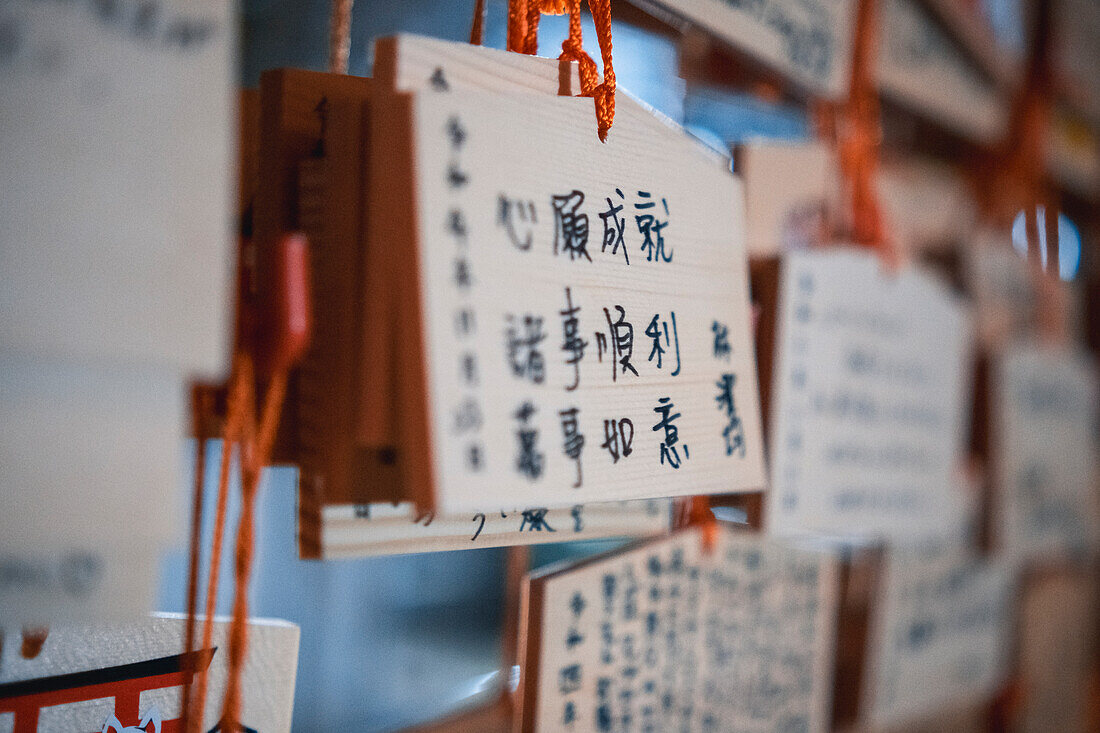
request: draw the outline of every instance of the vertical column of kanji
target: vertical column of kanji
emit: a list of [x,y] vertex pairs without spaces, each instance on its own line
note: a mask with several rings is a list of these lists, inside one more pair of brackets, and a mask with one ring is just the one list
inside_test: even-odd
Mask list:
[[[783,512],[797,514],[799,498],[802,493],[801,457],[803,452],[803,436],[799,427],[810,410],[810,396],[807,389],[807,364],[814,324],[814,313],[811,305],[815,288],[815,276],[808,267],[791,271],[798,266],[797,261],[787,261],[780,283],[781,292],[780,296],[784,311],[781,322],[790,331],[781,348],[785,349],[776,378],[785,382],[782,388],[775,386],[776,394],[786,394],[781,406],[782,411],[771,439],[783,443],[783,453],[791,457],[783,463],[782,475],[775,477],[777,498]],[[780,433],[780,426],[787,428]]]
[[618,694],[620,706],[620,730],[625,732],[635,730],[634,724],[637,716],[638,678],[642,665],[640,650],[640,620],[642,616],[639,605],[645,602],[641,584],[644,580],[641,563],[630,563],[625,566],[622,578],[622,604],[620,644],[621,672]]
[[480,473],[484,468],[485,452],[481,437],[483,415],[480,394],[479,358],[476,346],[477,312],[474,306],[473,289],[475,285],[471,252],[472,246],[468,221],[463,208],[463,195],[470,187],[470,175],[462,163],[464,150],[468,142],[468,129],[457,112],[448,116],[444,129],[449,156],[445,171],[448,204],[444,224],[448,237],[453,243],[453,271],[450,283],[453,293],[454,308],[452,325],[458,346],[455,350],[460,389],[455,395],[456,403],[453,407],[453,431],[461,443],[465,468],[468,473]]
[[685,644],[689,640],[683,633],[686,618],[692,611],[687,605],[688,577],[690,559],[685,558],[685,547],[677,546],[670,551],[668,559],[661,570],[662,583],[659,588],[662,598],[663,611],[654,641],[662,662],[657,685],[659,706],[657,730],[677,731],[684,715],[684,694],[689,686],[687,676],[691,674],[690,666],[690,648]]
[[620,658],[616,645],[616,608],[623,593],[621,576],[609,567],[600,579],[599,662],[596,671],[596,691],[594,715],[594,728],[602,733],[614,730],[616,702],[615,697],[617,673],[616,663]]
[[818,652],[826,642],[822,638],[825,632],[821,620],[822,616],[830,616],[825,609],[826,599],[823,586],[832,576],[826,572],[830,562],[824,558],[787,551],[781,587],[783,607],[781,615],[788,627],[778,637],[781,648],[776,657],[783,661],[780,671],[784,683],[791,692],[791,698],[787,703],[787,715],[793,717],[800,711],[806,711],[813,727],[814,715],[822,709],[818,698],[823,697],[822,688],[829,689],[823,680],[814,678],[822,672]]
[[691,733],[696,730],[701,719],[700,685],[703,678],[702,671],[705,666],[701,628],[704,605],[702,582],[704,559],[694,550],[699,546],[697,542],[687,548],[680,584],[683,588],[682,610],[677,627],[678,666],[680,670],[678,677],[679,702],[675,730]]
[[737,382],[738,375],[731,365],[732,350],[729,341],[729,324],[715,318],[711,324],[713,339],[712,351],[714,360],[720,365],[715,385],[717,392],[715,398],[717,408],[723,416],[724,425],[721,432],[724,443],[725,454],[728,458],[736,455],[740,458],[746,457],[744,426],[738,414],[734,396],[734,388]]
[[596,611],[591,602],[591,597],[581,586],[571,594],[563,595],[562,599],[567,601],[567,608],[555,610],[570,619],[564,638],[553,642],[561,642],[565,649],[565,663],[558,671],[558,685],[562,700],[561,711],[551,711],[551,715],[559,715],[560,726],[570,730],[589,730],[585,722],[590,711],[582,707],[585,697],[581,688],[592,683],[587,678],[584,662],[592,657],[592,646],[596,640],[590,638],[592,625],[590,620]]
[[644,613],[640,619],[640,641],[642,660],[640,667],[638,704],[639,730],[643,733],[655,733],[671,730],[677,696],[674,679],[669,678],[676,674],[678,661],[673,653],[675,632],[682,592],[678,582],[684,571],[685,538],[679,537],[674,541],[657,544],[646,559],[643,574]]

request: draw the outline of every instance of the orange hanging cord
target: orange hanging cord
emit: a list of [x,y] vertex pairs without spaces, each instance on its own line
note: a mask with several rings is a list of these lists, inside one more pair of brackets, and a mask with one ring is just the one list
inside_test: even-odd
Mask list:
[[606,142],[608,133],[614,122],[616,81],[612,56],[611,15],[610,0],[587,0],[600,46],[604,75],[601,83],[595,61],[584,51],[580,11],[580,0],[510,0],[508,20],[508,50],[532,55],[537,54],[539,21],[542,14],[557,15],[569,14],[569,35],[562,45],[560,59],[579,63],[581,96],[593,98],[600,141]]
[[[193,482],[191,529],[189,548],[189,565],[184,652],[188,653],[195,650],[196,622],[198,595],[203,507],[203,495],[206,459],[206,417],[212,410],[208,390],[195,384],[192,389],[192,425],[196,440],[196,453]],[[190,730],[188,716],[191,711],[191,706],[184,702],[181,729],[186,732]],[[192,694],[192,678],[188,677],[183,688],[183,700],[190,701]]]
[[840,111],[841,117],[837,129],[840,164],[848,187],[851,210],[851,236],[856,244],[876,250],[895,266],[901,258],[894,241],[886,236],[882,212],[876,188],[876,181],[882,135],[879,103],[874,77],[879,28],[879,0],[859,0],[855,34],[849,96]]
[[[268,463],[277,432],[290,372],[307,348],[311,329],[307,243],[302,235],[286,235],[279,243],[273,317],[274,330],[269,334],[248,333],[258,321],[243,302],[238,303],[238,345],[233,359],[219,473],[218,499],[209,568],[201,649],[211,648],[234,445],[238,447],[241,478],[241,508],[236,541],[234,570],[235,594],[228,644],[228,672],[220,726],[223,731],[240,728],[241,694],[241,675],[247,650],[248,593],[254,546],[254,505],[263,467]],[[208,668],[198,672],[193,694],[184,696],[185,733],[201,732],[208,689]],[[257,429],[255,410],[256,363],[261,360],[272,368]],[[194,624],[195,601],[189,589],[188,627]],[[198,563],[197,539],[192,534],[191,562]],[[188,652],[194,637],[188,634]],[[201,491],[201,481],[196,481],[196,491]]]
[[[1018,211],[1023,211],[1029,264],[1036,293],[1036,317],[1038,334],[1042,339],[1057,342],[1065,339],[1064,293],[1058,288],[1060,263],[1058,231],[1059,203],[1057,194],[1047,177],[1045,161],[1046,141],[1049,134],[1051,102],[1054,95],[1052,75],[1052,51],[1053,9],[1051,0],[1040,0],[1036,3],[1025,78],[1014,103],[1008,134],[1001,152],[1001,176],[997,185],[991,187],[999,198],[986,204],[989,212],[997,223],[1010,223]],[[1041,242],[1046,242],[1045,269]],[[1039,219],[1040,206],[1044,217]]]

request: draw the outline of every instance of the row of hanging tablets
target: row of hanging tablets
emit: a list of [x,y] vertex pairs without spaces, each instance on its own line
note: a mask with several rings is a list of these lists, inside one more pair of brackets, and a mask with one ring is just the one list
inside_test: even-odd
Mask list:
[[[273,458],[299,467],[299,554],[319,558],[621,536],[656,536],[611,555],[529,577],[521,611],[517,724],[526,729],[826,729],[832,724],[887,727],[957,706],[963,718],[1001,691],[1010,671],[1040,677],[1046,659],[1025,646],[1006,657],[1014,625],[1037,624],[1054,639],[1086,623],[1093,604],[1088,572],[1097,541],[1094,440],[1096,378],[1085,356],[1032,339],[1035,293],[1005,234],[975,233],[964,270],[968,300],[916,263],[888,272],[872,253],[820,241],[836,207],[829,154],[816,146],[750,145],[739,152],[738,171],[620,90],[615,128],[606,145],[596,139],[591,100],[576,99],[578,72],[552,61],[403,35],[377,44],[373,79],[290,70],[270,71],[243,102],[241,208],[252,234],[243,249],[245,305],[262,319],[277,308],[269,290],[280,236],[301,229],[310,241],[312,343],[292,381]],[[153,497],[111,496],[112,478],[129,465],[173,465],[172,460],[134,460],[132,452],[175,440],[159,413],[185,414],[177,394],[156,381],[219,368],[231,262],[190,245],[216,241],[217,221],[152,268],[208,271],[208,291],[150,300],[192,310],[147,313],[134,299],[107,313],[98,287],[139,292],[161,272],[141,273],[129,284],[73,272],[73,303],[48,319],[81,334],[19,331],[21,312],[4,321],[4,422],[27,425],[28,441],[70,435],[67,385],[96,383],[80,416],[88,427],[117,415],[132,450],[91,483],[84,467],[104,464],[96,445],[72,476],[17,476],[48,500],[64,485],[102,492],[103,518],[22,517],[4,529],[3,621],[35,621],[77,598],[93,616],[143,576],[175,524]],[[185,673],[201,661],[176,659],[181,630],[156,619],[141,650],[126,646],[130,631],[72,635],[96,654],[113,654],[118,670],[85,686]],[[743,511],[749,527],[679,529],[673,498],[701,495]],[[185,195],[218,198],[228,182],[207,180],[203,158],[225,152],[181,145],[176,169]],[[94,529],[113,525],[122,506],[139,519],[108,561],[82,547],[106,547]],[[275,650],[276,700],[291,695],[296,635]],[[2,674],[75,672],[47,656],[23,663],[8,643]],[[174,323],[169,349],[132,340],[145,318],[151,332]],[[195,92],[205,121],[229,115],[229,99]],[[4,701],[39,710],[41,689],[0,688]],[[1074,715],[1078,709],[1032,696],[1028,715]],[[26,549],[54,536],[48,546],[78,549],[35,558]],[[214,43],[192,63],[218,65],[226,48]],[[263,729],[288,730],[289,705],[282,705]],[[117,236],[120,259],[132,255],[136,231]],[[27,220],[50,221],[37,201],[27,198]],[[26,448],[5,440],[9,468]],[[186,35],[201,48],[216,30]],[[169,662],[134,674],[154,654]],[[143,367],[119,376],[117,358]],[[174,485],[170,476],[150,476],[148,485]]]
[[[1029,624],[1029,640],[1085,629],[1093,600],[1089,574],[1097,542],[1094,434],[1097,381],[1086,355],[1035,339],[1033,282],[1005,233],[971,230],[966,262],[954,266],[966,296],[937,271],[911,262],[894,272],[869,251],[826,244],[839,188],[830,154],[818,145],[749,144],[738,152],[739,173],[620,89],[615,127],[606,145],[597,141],[588,100],[565,98],[578,84],[553,61],[401,35],[376,44],[373,80],[282,69],[266,73],[243,107],[254,111],[257,159],[252,216],[260,270],[266,241],[299,227],[311,241],[315,328],[287,410],[276,458],[299,466],[299,547],[301,556],[327,558],[623,536],[661,535],[611,554],[528,577],[520,616],[516,724],[526,730],[825,730],[834,725],[886,728],[923,719],[942,727],[944,709],[975,724],[1010,675],[1043,676],[1044,648],[1009,651],[1016,625]],[[745,516],[748,528],[676,530],[682,507],[669,498],[703,494]],[[1050,716],[1052,688],[1038,685],[1025,714]],[[1090,675],[1086,652],[1074,655],[1071,687]],[[1077,704],[1054,705],[1070,727],[1085,705],[1078,689]]]
[[[300,467],[300,550],[304,558],[370,554],[373,540],[452,537],[455,547],[537,541],[540,528],[591,527],[591,536],[650,533],[667,527],[671,512],[657,499],[703,494],[732,496],[770,490],[765,523],[774,534],[884,538],[908,544],[969,541],[982,528],[981,546],[1023,562],[1094,548],[1096,529],[1086,520],[1094,462],[1091,431],[1096,407],[1094,376],[1085,354],[1035,339],[1035,294],[1024,262],[993,232],[976,232],[961,271],[968,298],[930,268],[914,263],[892,272],[868,251],[819,244],[825,221],[838,211],[829,157],[818,145],[752,144],[739,151],[740,181],[723,162],[623,93],[613,141],[592,143],[589,101],[559,97],[558,62],[405,35],[378,42],[374,80],[284,69],[264,74],[258,102],[247,93],[244,107],[256,109],[258,162],[250,205],[260,271],[266,243],[291,228],[306,231],[311,243],[314,334],[284,418],[275,459]],[[771,466],[763,464],[766,424]]]

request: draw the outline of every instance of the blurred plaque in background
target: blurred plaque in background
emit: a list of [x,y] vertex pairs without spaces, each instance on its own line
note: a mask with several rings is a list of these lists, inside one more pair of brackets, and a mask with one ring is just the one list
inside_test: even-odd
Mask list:
[[872,253],[841,249],[788,254],[780,261],[775,353],[769,404],[772,486],[768,512],[770,530],[783,534],[819,533],[910,541],[961,537],[968,522],[969,504],[953,473],[963,454],[970,393],[969,366],[971,339],[969,318],[960,301],[937,278],[913,266],[892,274]]
[[990,78],[985,76],[916,0],[883,0],[879,14],[882,31],[877,67],[878,87],[884,96],[975,141],[988,144],[999,141],[1006,131],[1008,116],[1007,101]]
[[1097,375],[1088,355],[1079,352],[1018,342],[1001,350],[993,365],[992,395],[991,454],[994,482],[994,543],[1007,555],[1019,561],[1046,561],[1095,552],[1100,538],[1097,519],[1100,514],[1100,498],[1097,494],[1096,428],[1098,424]]
[[[206,669],[209,684],[201,731],[218,732],[228,670],[229,621],[215,621],[211,647],[183,653],[185,620],[182,616],[163,614],[124,624],[87,626],[59,626],[51,628],[39,654],[31,659],[22,657],[18,643],[5,644],[0,666],[0,726],[18,733],[25,731],[109,731],[179,731],[183,685],[194,680],[196,674]],[[242,708],[241,717],[245,732],[290,733],[299,642],[299,628],[289,622],[256,618],[248,623],[248,644],[241,675]]]
[[828,238],[830,224],[838,210],[839,173],[835,156],[821,143],[794,143],[764,140],[754,140],[738,147],[735,152],[735,169],[744,181],[746,217],[746,244],[750,257],[768,257],[821,244]]
[[154,365],[216,378],[223,375],[227,359],[234,234],[232,217],[233,141],[236,98],[232,85],[235,38],[232,5],[214,0],[32,2],[13,0],[0,7],[0,137],[0,167],[9,181],[0,210],[0,266],[6,285],[0,292],[0,349],[40,356],[105,363]]
[[986,702],[997,692],[1007,676],[1015,576],[1007,562],[978,560],[952,548],[929,551],[894,550],[887,552],[880,591],[874,603],[867,652],[867,678],[861,697],[863,722],[872,728],[897,729],[903,724],[920,722],[945,710]]
[[750,56],[816,95],[837,99],[847,96],[857,2],[853,0],[761,0],[757,2],[724,2],[720,0],[633,0],[642,7],[654,6],[698,25],[726,43]]
[[0,421],[5,427],[0,445],[0,616],[6,624],[84,621],[149,612],[160,548],[181,538],[177,493],[187,415],[185,378],[221,378],[227,365],[235,239],[232,213],[235,17],[232,4],[208,0],[30,2],[14,0],[0,4],[0,167],[7,181],[0,213]]

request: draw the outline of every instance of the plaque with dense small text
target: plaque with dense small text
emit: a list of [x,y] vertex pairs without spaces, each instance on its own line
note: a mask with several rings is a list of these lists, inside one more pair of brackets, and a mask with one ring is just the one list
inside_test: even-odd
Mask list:
[[735,730],[756,733],[778,730],[824,731],[828,729],[838,578],[836,561],[831,556],[725,530],[719,532],[714,548],[704,548],[702,533],[696,529],[532,578],[527,591],[527,628],[523,690],[523,731]]

